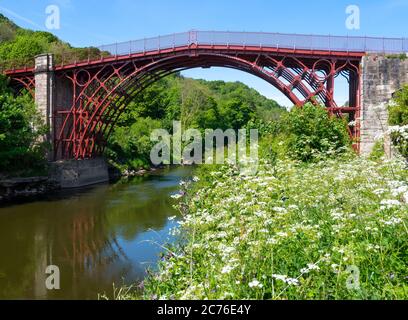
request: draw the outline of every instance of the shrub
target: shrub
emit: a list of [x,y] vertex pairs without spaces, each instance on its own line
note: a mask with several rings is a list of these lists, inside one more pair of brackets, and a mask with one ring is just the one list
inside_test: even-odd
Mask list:
[[29,167],[31,173],[43,170],[45,163],[45,155],[46,147],[44,143],[40,143],[39,138],[45,131],[32,99],[28,94],[16,97],[13,96],[6,88],[4,79],[0,79],[0,171],[4,174],[17,173],[26,174]]
[[369,157],[369,159],[373,161],[377,161],[381,159],[385,156],[384,144],[384,140],[383,139],[379,139],[375,144],[371,153]]
[[347,130],[347,123],[342,119],[332,116],[328,116],[327,110],[323,107],[310,104],[306,104],[303,108],[298,108],[294,107],[289,113],[283,116],[283,130],[286,134],[288,138],[287,144],[289,156],[294,159],[306,162],[314,161],[326,157],[332,157],[350,150],[351,140]]
[[408,85],[406,85],[395,94],[393,99],[388,108],[390,129],[392,142],[396,147],[399,152],[406,158],[408,158]]
[[113,165],[123,171],[127,169],[136,170],[150,165],[150,151],[156,142],[150,141],[150,134],[155,129],[161,128],[161,121],[148,118],[140,118],[129,127],[117,127],[109,140],[109,147],[106,152],[108,157]]

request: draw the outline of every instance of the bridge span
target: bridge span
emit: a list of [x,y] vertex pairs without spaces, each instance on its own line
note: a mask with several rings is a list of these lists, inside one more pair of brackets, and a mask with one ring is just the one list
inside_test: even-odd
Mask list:
[[[12,84],[17,90],[28,89],[34,94],[37,105],[50,129],[48,137],[54,148],[50,160],[67,159],[83,159],[94,158],[103,153],[107,139],[120,115],[135,96],[155,81],[172,73],[198,67],[226,67],[240,70],[260,77],[282,92],[293,104],[300,107],[308,102],[325,105],[330,113],[347,118],[351,124],[349,131],[355,141],[355,147],[363,154],[369,153],[375,142],[375,138],[387,124],[386,104],[403,83],[408,83],[408,62],[398,56],[408,51],[408,38],[351,37],[269,33],[192,31],[176,34],[114,44],[99,47],[95,57],[95,49],[85,60],[44,54],[37,57],[31,64],[15,67],[4,72],[12,78]],[[337,77],[347,78],[349,97],[347,105],[339,105],[335,98]]]

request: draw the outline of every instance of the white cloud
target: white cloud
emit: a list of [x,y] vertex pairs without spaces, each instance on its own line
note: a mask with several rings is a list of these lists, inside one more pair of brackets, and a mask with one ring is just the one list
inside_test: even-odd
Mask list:
[[43,27],[31,20],[20,15],[13,11],[6,8],[0,6],[0,11],[9,15],[19,20],[24,21],[24,22],[33,26],[40,29],[43,29]]

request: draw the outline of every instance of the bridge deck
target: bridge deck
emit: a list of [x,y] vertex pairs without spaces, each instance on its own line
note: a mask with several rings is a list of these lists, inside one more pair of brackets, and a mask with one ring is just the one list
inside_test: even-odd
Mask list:
[[[251,51],[264,51],[270,53],[290,53],[312,55],[359,57],[369,52],[395,54],[408,52],[408,38],[391,38],[344,36],[268,33],[254,32],[229,32],[207,31],[188,31],[190,32],[178,33],[162,36],[101,46],[97,48],[105,55],[99,59],[90,59],[83,61],[73,61],[61,59],[64,63],[59,65],[56,69],[64,69],[94,64],[119,59],[133,58],[189,49],[193,48],[197,49]],[[33,72],[33,64],[24,66],[24,69],[19,66],[5,73],[9,74]]]
[[231,32],[209,31],[191,31],[189,32],[179,33],[151,38],[125,42],[108,45],[99,47],[100,50],[109,52],[113,55],[118,55],[163,49],[191,44],[206,45],[250,46],[299,50],[320,51],[366,52],[400,53],[404,52],[408,52],[408,38],[392,38],[370,37],[344,36],[320,35],[292,34],[252,32]]

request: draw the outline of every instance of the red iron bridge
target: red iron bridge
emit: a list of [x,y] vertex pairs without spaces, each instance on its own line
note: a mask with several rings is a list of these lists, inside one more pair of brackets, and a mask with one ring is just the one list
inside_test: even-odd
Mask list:
[[[349,128],[350,134],[354,139],[356,149],[360,150],[362,143],[372,143],[370,136],[380,123],[364,128],[361,120],[365,113],[369,116],[370,99],[364,104],[365,95],[376,96],[374,91],[368,72],[382,72],[373,64],[390,59],[399,60],[394,57],[408,52],[408,38],[396,38],[364,37],[241,32],[190,31],[158,37],[113,44],[89,49],[89,56],[80,58],[43,54],[24,66],[17,65],[3,72],[10,77],[15,90],[28,89],[35,97],[37,105],[50,129],[48,137],[53,146],[52,159],[82,159],[93,158],[103,153],[107,139],[120,115],[136,95],[156,81],[170,74],[193,68],[227,67],[240,70],[262,78],[280,91],[295,105],[300,107],[307,103],[325,105],[329,113],[344,117],[352,124]],[[347,105],[340,105],[335,101],[336,80],[340,76],[347,80],[349,97]],[[367,90],[362,89],[367,81]]]

